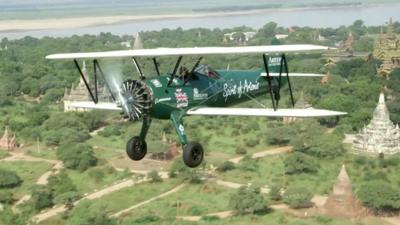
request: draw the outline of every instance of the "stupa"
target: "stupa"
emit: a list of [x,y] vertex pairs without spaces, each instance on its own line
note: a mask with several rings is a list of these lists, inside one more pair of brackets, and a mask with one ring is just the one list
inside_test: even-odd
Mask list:
[[342,167],[335,183],[332,191],[329,195],[327,200],[322,210],[324,214],[335,217],[351,219],[356,220],[367,214],[367,211],[356,197],[353,192],[351,181],[346,170],[345,165],[342,165]]
[[391,19],[387,27],[385,32],[383,28],[381,29],[381,33],[379,37],[375,43],[373,55],[376,58],[382,61],[380,68],[378,68],[378,73],[379,75],[388,79],[389,74],[395,69],[400,67],[400,40],[399,36],[395,34],[392,19]]
[[11,135],[9,131],[8,127],[6,127],[3,135],[0,139],[0,147],[1,149],[5,149],[11,151],[16,149],[17,147],[17,143],[15,135]]
[[379,102],[373,114],[373,117],[370,123],[361,130],[361,132],[356,135],[353,141],[353,149],[357,151],[369,153],[380,154],[378,153],[391,154],[400,153],[400,130],[398,125],[394,125],[390,119],[390,115],[385,103],[385,98],[383,93],[381,93],[379,98]]

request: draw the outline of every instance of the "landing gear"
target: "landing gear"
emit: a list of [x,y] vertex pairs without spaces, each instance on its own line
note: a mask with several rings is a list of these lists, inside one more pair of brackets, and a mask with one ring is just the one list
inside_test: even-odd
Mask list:
[[144,158],[147,152],[147,145],[145,141],[139,138],[141,137],[138,136],[134,136],[136,137],[131,138],[127,143],[126,151],[129,158],[135,161],[138,161]]
[[147,144],[145,140],[147,133],[151,123],[151,121],[150,117],[145,117],[143,120],[141,131],[139,136],[136,136],[132,138],[127,142],[126,149],[127,154],[129,158],[135,161],[138,161],[144,158],[147,152]]
[[200,143],[194,142],[188,142],[184,127],[182,123],[182,118],[184,114],[180,112],[173,112],[171,115],[171,119],[172,121],[179,138],[180,142],[184,147],[183,148],[183,160],[187,167],[194,168],[198,166],[202,163],[204,157],[204,153],[203,148]]
[[189,142],[188,144],[184,146],[183,153],[183,160],[185,164],[189,167],[194,168],[200,165],[203,160],[204,154],[204,153],[202,145],[196,142]]

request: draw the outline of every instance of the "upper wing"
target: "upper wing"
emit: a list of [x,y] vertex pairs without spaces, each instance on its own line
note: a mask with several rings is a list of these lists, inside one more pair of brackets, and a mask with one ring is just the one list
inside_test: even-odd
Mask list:
[[273,46],[255,46],[233,47],[204,47],[182,48],[166,48],[146,49],[115,51],[101,52],[79,53],[70,53],[49,55],[45,58],[50,59],[70,59],[111,58],[136,57],[146,57],[169,56],[205,55],[239,54],[272,53],[286,53],[315,52],[315,51],[319,52],[334,49],[326,46],[310,45],[275,45]]
[[297,117],[308,118],[319,117],[340,116],[345,115],[348,113],[327,110],[313,109],[314,108],[306,109],[280,109],[276,110],[264,108],[230,108],[204,107],[195,108],[191,109],[186,113],[189,115],[212,115],[235,116],[247,116],[270,117]]

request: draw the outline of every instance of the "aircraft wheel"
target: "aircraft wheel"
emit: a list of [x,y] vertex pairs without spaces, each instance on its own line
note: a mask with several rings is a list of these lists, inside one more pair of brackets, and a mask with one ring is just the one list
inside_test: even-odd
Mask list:
[[145,141],[140,139],[138,136],[134,136],[136,137],[131,138],[127,143],[126,151],[129,158],[135,161],[138,161],[144,158],[147,152],[147,145]]
[[183,160],[185,164],[189,167],[194,168],[201,164],[202,161],[204,156],[204,153],[202,145],[196,142],[190,142],[184,147],[183,152]]

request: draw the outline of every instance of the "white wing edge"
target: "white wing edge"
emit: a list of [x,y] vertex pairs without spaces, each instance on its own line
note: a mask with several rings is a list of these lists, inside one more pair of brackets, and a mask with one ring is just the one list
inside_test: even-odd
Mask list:
[[[289,77],[323,77],[327,75],[321,74],[305,73],[289,73]],[[270,73],[268,74],[272,77],[279,77],[279,73]],[[264,72],[259,75],[265,77],[268,75]],[[283,78],[285,76],[287,75],[284,73],[282,73]]]
[[208,115],[213,116],[211,115],[232,116],[244,116],[267,117],[291,117],[308,118],[321,117],[340,116],[347,115],[347,112],[342,112],[319,109],[315,109],[311,108],[307,109],[279,109],[275,111],[273,109],[263,108],[229,108],[207,107],[201,107],[197,108],[190,109],[187,113],[189,115]]
[[101,110],[120,111],[123,109],[114,103],[102,102],[100,102],[96,104],[94,102],[86,101],[80,101],[78,102],[72,102],[68,105],[71,107],[76,108],[92,109]]
[[264,54],[282,53],[321,52],[335,49],[330,47],[315,45],[304,44],[302,45],[286,45],[252,46],[230,47],[203,47],[181,48],[163,48],[147,49],[129,50],[115,51],[97,52],[75,53],[69,53],[55,54],[46,56],[47,59],[73,59],[96,58],[112,58],[135,57],[145,57],[168,56],[202,55],[211,55],[234,54],[247,54],[266,53]]

